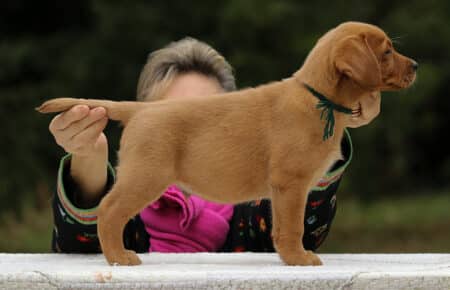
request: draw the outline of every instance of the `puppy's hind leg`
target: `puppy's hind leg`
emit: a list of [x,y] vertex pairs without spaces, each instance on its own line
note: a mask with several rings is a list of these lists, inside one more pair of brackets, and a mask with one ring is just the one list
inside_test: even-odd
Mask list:
[[[102,250],[109,264],[128,265],[137,265],[142,263],[134,251],[125,249],[123,242],[123,231],[127,222],[146,206],[157,199],[163,192],[171,182],[167,175],[165,176],[153,174],[157,172],[156,168],[153,173],[146,171],[139,172],[128,167],[121,166],[118,168],[117,181],[110,192],[102,199],[97,212],[98,218],[98,235]],[[130,178],[131,174],[135,175]]]

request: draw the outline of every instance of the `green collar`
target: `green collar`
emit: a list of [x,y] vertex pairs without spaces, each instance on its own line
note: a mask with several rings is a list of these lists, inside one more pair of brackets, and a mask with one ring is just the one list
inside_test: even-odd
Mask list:
[[334,127],[335,123],[334,110],[343,113],[348,114],[352,114],[352,110],[343,106],[334,103],[325,96],[315,90],[311,87],[305,83],[302,84],[307,88],[310,93],[319,99],[319,103],[316,106],[317,109],[322,109],[321,120],[326,119],[326,123],[324,129],[323,140],[326,140],[334,134]]

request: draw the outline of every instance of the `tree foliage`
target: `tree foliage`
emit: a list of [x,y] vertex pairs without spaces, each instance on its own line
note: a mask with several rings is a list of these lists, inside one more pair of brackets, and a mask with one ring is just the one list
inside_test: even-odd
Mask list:
[[[64,152],[56,145],[48,131],[50,116],[37,115],[32,109],[46,98],[61,96],[108,98],[116,100],[134,99],[137,78],[149,52],[188,35],[205,41],[224,54],[233,66],[240,87],[252,86],[289,76],[298,68],[320,35],[341,22],[351,20],[369,22],[380,26],[393,38],[399,51],[416,59],[420,65],[418,79],[413,88],[399,93],[383,94],[381,115],[369,126],[352,131],[355,150],[354,159],[344,178],[343,191],[370,198],[383,194],[419,192],[423,190],[448,188],[450,177],[450,139],[446,136],[448,132],[450,105],[448,94],[450,90],[450,63],[448,55],[450,48],[450,2],[442,0],[418,1],[351,1],[243,0],[215,1],[56,1],[52,0],[34,1],[3,1],[0,5],[0,119],[3,136],[0,140],[0,210],[11,209],[18,210],[24,202],[47,201],[54,186],[59,158]],[[115,124],[110,124],[106,132],[111,142],[112,152],[117,149],[120,130]]]

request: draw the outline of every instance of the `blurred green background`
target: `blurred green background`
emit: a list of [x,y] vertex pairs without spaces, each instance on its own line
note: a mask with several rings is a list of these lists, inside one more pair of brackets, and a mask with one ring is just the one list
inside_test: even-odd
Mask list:
[[[445,0],[413,1],[321,1],[234,0],[224,1],[36,1],[12,0],[0,2],[0,122],[2,130],[0,163],[0,252],[49,252],[52,218],[49,204],[55,187],[57,164],[64,152],[55,143],[47,128],[52,116],[37,115],[32,109],[45,99],[60,96],[107,98],[118,100],[134,100],[138,76],[149,52],[188,35],[209,43],[224,55],[234,67],[239,87],[252,86],[290,76],[298,68],[317,39],[325,32],[343,21],[353,20],[368,22],[379,26],[396,39],[396,49],[420,63],[416,84],[406,91],[383,94],[381,115],[368,126],[351,131],[355,149],[354,159],[345,175],[339,191],[338,212],[329,236],[320,252],[450,252],[450,113],[450,2]],[[113,153],[117,148],[121,130],[116,123],[110,123],[106,131]],[[116,155],[111,153],[111,161],[115,162]]]

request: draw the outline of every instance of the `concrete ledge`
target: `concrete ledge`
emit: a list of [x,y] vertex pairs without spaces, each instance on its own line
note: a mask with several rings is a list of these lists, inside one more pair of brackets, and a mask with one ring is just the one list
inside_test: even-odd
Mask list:
[[276,254],[259,254],[253,253],[231,254],[202,253],[192,254],[163,254],[154,253],[141,255],[144,265],[132,267],[108,266],[101,255],[32,254],[0,254],[0,289],[105,289],[146,288],[171,289],[175,288],[194,289],[352,289],[450,289],[450,254],[321,254],[325,266],[315,267],[292,267],[283,265]]

